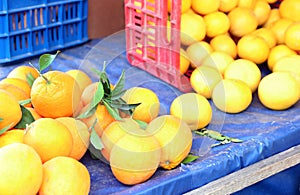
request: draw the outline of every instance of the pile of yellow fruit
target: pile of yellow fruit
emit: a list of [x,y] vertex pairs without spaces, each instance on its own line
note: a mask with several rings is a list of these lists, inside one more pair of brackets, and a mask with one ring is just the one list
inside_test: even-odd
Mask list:
[[[300,48],[300,0],[285,0],[280,3],[278,8],[273,7],[274,3],[279,3],[275,0],[181,0],[181,30],[180,71],[183,75],[188,69],[192,70],[190,77],[190,82],[194,91],[213,101],[217,108],[225,112],[232,113],[237,113],[246,109],[250,104],[252,100],[252,94],[257,91],[259,99],[263,105],[270,109],[277,110],[283,110],[288,108],[295,104],[299,99],[300,95],[300,58],[299,54]],[[266,64],[271,73],[263,78],[260,67]],[[168,9],[172,16],[172,1],[168,0]]]

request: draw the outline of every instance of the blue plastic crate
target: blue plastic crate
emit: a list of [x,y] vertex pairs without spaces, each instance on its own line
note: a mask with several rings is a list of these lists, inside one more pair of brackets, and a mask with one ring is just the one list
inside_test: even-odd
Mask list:
[[14,61],[51,51],[64,48],[82,43],[88,41],[87,24],[88,0],[16,0],[0,0],[0,64]]

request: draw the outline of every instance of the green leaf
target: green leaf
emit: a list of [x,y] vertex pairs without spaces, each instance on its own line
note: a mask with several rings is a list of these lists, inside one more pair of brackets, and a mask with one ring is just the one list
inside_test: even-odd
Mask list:
[[90,109],[91,109],[97,106],[102,100],[104,96],[104,92],[102,83],[99,80],[98,84],[97,89],[90,104]]
[[120,99],[122,98],[126,91],[127,90],[123,90],[118,93],[113,93],[113,92],[112,90],[111,100],[115,100]]
[[236,138],[230,138],[230,141],[236,143],[240,143],[244,141]]
[[226,139],[227,138],[218,132],[211,130],[207,130],[207,136],[208,136],[213,139],[220,141],[222,141]]
[[22,113],[22,117],[18,124],[14,127],[17,128],[23,129],[27,127],[25,126],[28,125],[33,122],[35,121],[30,111],[24,107],[25,106],[20,105]]
[[0,135],[4,133],[9,129],[11,125],[7,125],[7,126],[1,129],[0,131]]
[[39,71],[41,72],[48,67],[49,67],[49,65],[53,62],[56,57],[60,52],[59,50],[55,53],[57,54],[51,55],[53,54],[44,54],[40,56],[39,61]]
[[0,122],[3,121],[3,118],[0,118]]
[[119,98],[120,95],[125,93],[125,91],[123,91],[125,80],[125,71],[123,70],[120,77],[119,78],[115,86],[114,85],[114,89],[112,91],[112,97],[116,96],[116,94]]
[[145,122],[140,120],[134,119],[139,125],[141,129],[147,130],[146,129],[148,125],[149,124]]
[[200,157],[198,156],[189,154],[181,163],[186,164],[190,163],[198,159]]
[[88,118],[94,114],[97,108],[96,106],[90,109],[89,107],[85,112],[84,112],[75,118],[78,118],[76,119]]
[[26,79],[27,83],[31,86],[30,87],[32,86],[34,81],[35,81],[35,79],[31,73],[27,73],[29,74],[26,74]]
[[109,103],[105,100],[102,101],[110,115],[115,119],[118,120],[122,120],[122,118],[120,117],[118,109],[111,107]]
[[19,105],[22,105],[23,106],[27,104],[31,103],[31,99],[25,99],[27,100],[22,100],[18,101]]
[[94,128],[95,123],[96,125],[97,120],[97,118],[91,128],[91,132],[90,141],[91,143],[96,149],[101,150],[104,148],[103,144],[99,136],[96,132]]

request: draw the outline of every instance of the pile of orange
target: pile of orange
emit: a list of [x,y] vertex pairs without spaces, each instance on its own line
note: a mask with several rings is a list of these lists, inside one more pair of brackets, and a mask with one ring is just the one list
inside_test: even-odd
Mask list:
[[[300,7],[300,0],[285,0],[280,3],[276,0],[181,0],[182,7],[181,18],[181,47],[180,54],[185,60],[180,60],[180,71],[183,75],[182,70],[190,70],[191,73],[190,78],[191,85],[195,92],[212,100],[216,107],[225,112],[236,113],[243,111],[249,106],[252,100],[252,94],[257,92],[261,103],[269,109],[282,110],[289,108],[299,100],[300,86],[300,55],[300,19],[299,15]],[[276,72],[289,72],[290,76],[286,76],[283,82],[288,85],[285,87],[294,92],[287,95],[284,89],[278,89],[277,82],[269,81],[266,77],[266,81],[261,83],[262,77],[260,66],[267,65],[271,73]],[[169,0],[169,12],[172,13],[171,1]],[[279,74],[274,74],[274,80],[279,79]]]

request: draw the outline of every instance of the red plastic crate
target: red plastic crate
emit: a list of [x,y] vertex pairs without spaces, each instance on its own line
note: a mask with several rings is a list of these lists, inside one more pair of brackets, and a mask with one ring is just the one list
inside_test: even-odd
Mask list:
[[[188,75],[190,71],[185,75],[180,74],[179,69],[180,45],[180,30],[181,8],[181,0],[172,0],[172,8],[171,13],[168,17],[167,0],[125,0],[125,13],[126,35],[126,50],[129,63],[146,71],[177,88],[183,92],[187,92],[192,91]],[[167,32],[167,18],[170,17],[171,28],[170,39],[168,41]],[[271,6],[277,8],[282,0],[279,0]]]

